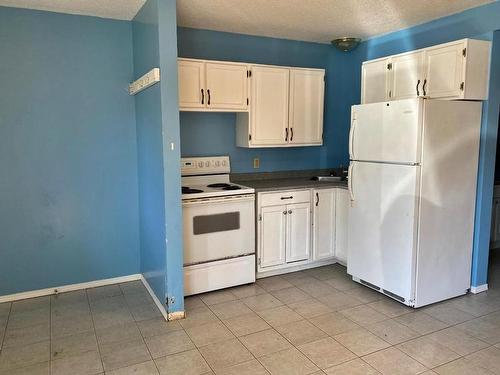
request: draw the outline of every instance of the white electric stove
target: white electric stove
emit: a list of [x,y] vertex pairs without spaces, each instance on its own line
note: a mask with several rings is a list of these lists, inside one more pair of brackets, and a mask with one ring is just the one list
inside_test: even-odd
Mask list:
[[182,187],[184,258],[184,290],[186,296],[253,282],[255,281],[255,197],[253,188],[231,183],[229,178],[230,161],[228,156],[217,157],[181,158]]

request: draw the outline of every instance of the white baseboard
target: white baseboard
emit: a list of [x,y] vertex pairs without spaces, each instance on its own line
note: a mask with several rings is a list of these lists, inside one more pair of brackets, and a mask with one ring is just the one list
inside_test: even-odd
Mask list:
[[488,284],[483,284],[477,287],[471,286],[470,291],[472,294],[476,294],[487,291],[488,289]]
[[140,278],[140,279],[152,298],[158,308],[166,321],[170,320],[169,319],[169,315],[164,306],[157,297],[153,291],[153,290],[142,274]]
[[39,297],[73,291],[84,289],[92,288],[114,284],[140,280],[141,280],[142,274],[133,274],[131,275],[99,280],[75,284],[71,284],[52,288],[48,288],[12,294],[8,295],[0,296],[0,303],[9,302],[31,298]]

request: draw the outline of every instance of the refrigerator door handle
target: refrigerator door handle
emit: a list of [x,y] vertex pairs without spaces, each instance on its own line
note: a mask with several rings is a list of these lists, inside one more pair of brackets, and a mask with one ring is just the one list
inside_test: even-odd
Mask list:
[[352,163],[349,165],[348,172],[348,189],[351,201],[354,201],[354,197],[353,188],[352,183],[353,185],[352,179],[353,181],[353,175],[354,163]]
[[349,135],[349,154],[351,159],[354,159],[353,149],[354,145],[354,138],[355,126],[357,121],[353,112],[353,118],[351,122],[350,132]]

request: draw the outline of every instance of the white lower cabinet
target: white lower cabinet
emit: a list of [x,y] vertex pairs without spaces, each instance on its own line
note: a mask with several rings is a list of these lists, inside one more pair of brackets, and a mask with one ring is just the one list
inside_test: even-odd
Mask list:
[[347,214],[349,206],[349,197],[346,189],[340,188],[330,188],[258,193],[257,200],[258,221],[257,226],[257,277],[289,272],[305,268],[334,263],[338,260],[344,264],[347,259],[346,253],[347,245]]

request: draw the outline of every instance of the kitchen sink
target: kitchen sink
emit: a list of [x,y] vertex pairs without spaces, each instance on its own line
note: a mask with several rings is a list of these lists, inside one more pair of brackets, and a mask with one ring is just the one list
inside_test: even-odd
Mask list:
[[322,182],[338,182],[342,181],[342,177],[340,176],[315,176],[310,179],[312,180]]

